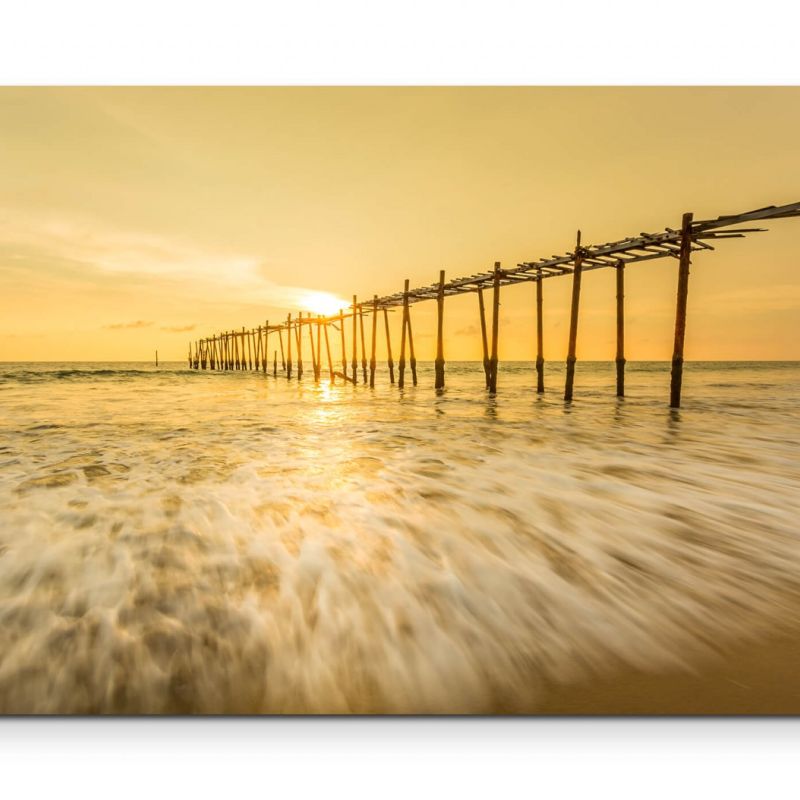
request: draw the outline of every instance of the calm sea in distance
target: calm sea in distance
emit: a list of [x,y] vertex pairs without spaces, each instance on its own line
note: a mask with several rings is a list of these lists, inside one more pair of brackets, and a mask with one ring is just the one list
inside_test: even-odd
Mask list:
[[446,393],[434,394],[432,363],[419,363],[419,386],[397,391],[381,363],[375,389],[324,380],[316,386],[308,368],[301,382],[253,372],[190,371],[185,364],[111,363],[0,363],[0,712],[157,713],[383,712],[387,713],[534,712],[551,686],[585,678],[622,664],[644,669],[683,666],[731,641],[753,641],[795,620],[800,603],[800,363],[686,363],[683,409],[668,410],[669,364],[628,363],[626,400],[615,399],[613,363],[578,362],[574,404],[563,404],[563,364],[546,364],[547,393],[537,397],[532,363],[500,363],[497,397],[487,397],[480,363],[448,363]]

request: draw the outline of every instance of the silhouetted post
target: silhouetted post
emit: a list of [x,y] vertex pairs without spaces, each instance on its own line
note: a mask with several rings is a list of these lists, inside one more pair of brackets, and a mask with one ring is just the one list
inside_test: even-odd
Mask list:
[[394,371],[394,363],[392,357],[390,330],[388,315],[388,310],[385,306],[383,309],[385,328],[387,351],[387,364],[390,375],[390,382],[393,386],[395,382]]
[[444,300],[444,292],[445,270],[440,270],[438,291],[437,298],[437,346],[435,364],[435,390],[443,389],[445,385],[445,364],[443,350],[443,322]]
[[481,332],[483,360],[483,365],[485,376],[485,387],[488,389],[490,385],[490,363],[488,349],[487,333],[485,316],[485,312],[483,292],[482,287],[477,290],[479,305],[479,311]]
[[278,333],[280,350],[281,354],[282,371],[286,371],[286,362],[282,335],[282,331],[279,325],[277,329]]
[[677,293],[674,345],[672,361],[670,396],[670,408],[679,408],[681,401],[682,375],[688,292],[688,285],[692,239],[692,230],[693,214],[689,212],[684,214],[682,220],[678,286]]
[[259,372],[260,369],[260,355],[262,339],[261,332],[261,326],[259,325],[257,329],[252,329],[251,334],[254,345],[254,369]]
[[365,340],[363,313],[363,305],[358,308],[361,348],[361,356],[362,376],[362,380],[365,385],[367,384],[367,364]]
[[565,402],[571,402],[573,397],[573,388],[576,358],[576,345],[582,269],[581,231],[577,232],[577,242],[575,250],[572,291],[568,353],[566,365],[566,377],[564,398]]
[[313,324],[310,317],[308,326],[312,360],[312,366],[315,383],[319,381],[319,375],[317,363],[317,358],[315,346]]
[[321,316],[318,314],[317,321],[317,326],[316,330],[317,336],[317,372],[315,380],[319,381],[321,377],[321,361],[322,357],[321,344]]
[[332,385],[335,381],[335,374],[331,354],[328,330],[328,321],[325,319],[324,326],[324,334],[327,358],[329,370],[329,380]]
[[618,397],[624,397],[625,369],[626,360],[624,354],[624,264],[621,262],[615,267],[616,275],[616,392]]
[[287,336],[287,357],[286,366],[287,380],[291,379],[292,367],[292,338],[291,317],[290,313],[287,318],[286,328]]
[[378,300],[377,295],[374,295],[373,302],[372,327],[371,336],[371,352],[369,366],[370,368],[369,383],[370,388],[374,388],[374,383],[376,367],[376,342],[377,328],[378,306]]
[[263,357],[261,360],[261,365],[264,369],[264,374],[267,375],[267,360],[269,357],[269,320],[264,321],[264,346]]
[[273,377],[276,378],[277,376],[277,350],[278,349],[274,350],[273,372]]
[[352,330],[353,334],[352,345],[352,380],[354,385],[357,385],[358,374],[357,363],[358,365],[357,354],[357,298],[355,294],[353,297],[353,307]]
[[343,310],[340,309],[339,319],[340,323],[340,333],[342,357],[342,372],[345,382],[347,379],[347,363],[346,346],[344,324],[344,319]]
[[413,340],[411,320],[410,315],[410,307],[407,314],[408,341],[409,343],[409,364],[412,375],[412,382],[413,386],[417,386],[417,374],[416,367],[417,363],[415,355]]
[[537,354],[536,361],[537,383],[537,393],[544,393],[544,368],[543,345],[543,299],[542,276],[540,271],[536,284],[536,309],[537,315],[536,319],[537,341]]
[[494,262],[493,299],[492,338],[490,364],[490,377],[489,390],[491,394],[496,394],[497,388],[498,358],[499,313],[500,283],[501,272],[500,267],[500,262]]
[[188,347],[188,368],[190,368],[191,370],[192,364],[192,349],[191,340]]
[[302,312],[299,312],[297,322],[295,328],[295,334],[297,342],[297,376],[298,380],[301,380],[303,375],[302,347],[302,328],[303,316]]
[[402,314],[401,337],[401,346],[400,357],[398,367],[398,389],[404,389],[404,381],[406,361],[405,355],[406,347],[406,330],[409,310],[408,305],[408,300],[409,280],[406,278],[404,286]]
[[243,351],[244,349],[244,340],[246,337],[247,343],[247,369],[252,370],[252,357],[251,338],[248,332],[247,333],[244,327],[242,331],[243,343]]

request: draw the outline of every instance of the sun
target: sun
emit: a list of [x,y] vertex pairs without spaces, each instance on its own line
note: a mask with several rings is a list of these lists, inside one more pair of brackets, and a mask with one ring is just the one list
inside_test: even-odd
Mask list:
[[303,309],[319,315],[330,316],[337,314],[340,309],[344,309],[348,307],[348,303],[332,294],[325,292],[313,291],[315,292],[309,292],[302,297],[300,305]]

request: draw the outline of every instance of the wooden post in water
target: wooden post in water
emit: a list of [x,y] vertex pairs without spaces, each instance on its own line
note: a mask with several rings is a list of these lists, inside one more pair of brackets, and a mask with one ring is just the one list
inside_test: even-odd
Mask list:
[[282,332],[281,328],[282,327],[278,326],[279,346],[280,346],[281,358],[282,370],[285,371],[286,369],[286,362],[283,343]]
[[544,393],[544,368],[543,345],[543,299],[542,276],[540,271],[536,286],[537,331],[537,354],[536,361],[537,383],[537,393]]
[[292,340],[291,317],[290,313],[287,318],[286,328],[287,336],[287,357],[286,366],[287,380],[291,380],[292,366]]
[[233,359],[234,367],[237,371],[240,369],[239,352],[238,340],[238,336],[235,331],[231,331],[231,335],[234,353],[233,354],[234,358]]
[[212,336],[210,340],[210,366],[211,370],[216,370],[216,336]]
[[298,380],[301,380],[303,375],[302,347],[302,324],[303,316],[302,312],[299,312],[297,322],[295,328],[295,332],[297,344],[297,376]]
[[688,292],[688,286],[692,240],[692,232],[693,214],[689,212],[684,214],[682,219],[678,285],[677,292],[675,332],[671,374],[670,397],[670,408],[679,408],[681,403],[681,397],[683,362]]
[[201,342],[201,368],[206,371],[207,368],[207,342],[204,338]]
[[265,320],[264,325],[264,348],[261,352],[261,365],[264,369],[264,374],[267,375],[267,360],[269,357],[269,320]]
[[353,295],[353,312],[352,327],[353,331],[352,352],[352,362],[353,384],[356,385],[358,381],[357,356],[357,313],[358,309],[357,304],[357,299],[356,295]]
[[321,340],[321,327],[322,319],[321,315],[317,315],[317,325],[316,329],[317,337],[317,367],[315,379],[318,383],[321,377],[321,363],[322,359]]
[[482,288],[478,288],[477,292],[479,305],[479,311],[481,334],[482,343],[483,365],[485,376],[485,386],[487,390],[490,385],[490,363],[488,349],[487,332],[485,316],[484,297]]
[[401,344],[400,357],[398,367],[398,389],[404,389],[406,360],[405,354],[406,350],[406,331],[409,312],[408,300],[409,280],[406,279],[404,285],[402,313],[401,336]]
[[500,269],[501,263],[496,261],[494,265],[493,298],[492,337],[489,378],[489,390],[491,394],[496,394],[497,388],[498,354],[499,318],[500,278],[501,274]]
[[328,323],[325,319],[324,326],[324,334],[329,374],[329,379],[332,385],[335,381],[335,376],[333,362],[331,356],[328,329]]
[[624,333],[624,264],[621,260],[615,268],[616,274],[616,391],[617,397],[624,397],[625,391],[624,387],[625,379]]
[[191,370],[192,364],[192,349],[191,342],[190,340],[188,351],[188,366]]
[[369,365],[370,369],[369,384],[370,388],[374,388],[374,383],[376,367],[376,342],[377,328],[378,306],[378,300],[377,295],[374,295],[373,302],[372,327],[371,336],[371,352]]
[[393,386],[395,382],[394,371],[394,364],[392,356],[389,321],[388,318],[388,310],[385,306],[383,309],[385,328],[387,351],[387,364],[390,375],[390,382]]
[[311,319],[309,316],[309,322],[308,326],[310,343],[311,348],[312,366],[314,379],[315,383],[319,381],[319,375],[317,361],[317,356],[315,346],[313,324],[311,323]]
[[158,367],[158,352],[156,349],[155,354],[155,366]]
[[346,346],[344,326],[344,319],[343,310],[340,309],[339,319],[340,325],[341,350],[342,354],[342,372],[345,382],[347,379],[347,363]]
[[277,349],[274,350],[273,371],[273,377],[276,378],[277,376]]
[[577,240],[574,257],[574,264],[572,290],[568,352],[566,367],[566,377],[564,398],[565,402],[571,402],[573,397],[573,390],[576,356],[577,331],[582,269],[581,231],[577,232]]
[[362,377],[362,381],[366,386],[367,382],[367,365],[364,326],[363,315],[363,305],[360,305],[358,310],[359,316],[360,337],[361,343],[361,355]]
[[260,371],[262,341],[261,326],[259,325],[257,329],[253,329],[252,334],[255,352],[254,357],[254,367],[256,371]]
[[412,382],[413,386],[417,386],[417,373],[416,368],[417,362],[415,356],[411,321],[410,314],[410,307],[407,314],[408,339],[409,343],[409,363],[412,375]]
[[445,270],[440,270],[438,291],[437,298],[437,346],[435,362],[435,389],[440,390],[444,388],[445,384],[445,364],[443,350],[443,321],[444,299],[444,292]]
[[[249,333],[243,328],[242,336],[243,338],[243,344],[246,337],[247,343],[247,369],[252,370],[252,358],[251,337]],[[244,350],[244,343],[243,348]]]

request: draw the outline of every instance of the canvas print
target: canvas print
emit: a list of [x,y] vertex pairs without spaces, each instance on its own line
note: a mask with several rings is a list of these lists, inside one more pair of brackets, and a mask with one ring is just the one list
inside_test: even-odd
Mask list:
[[800,284],[796,243],[800,240],[800,91],[791,87],[4,87],[0,100],[0,714],[163,715],[206,714],[795,714],[800,712],[800,461]]

